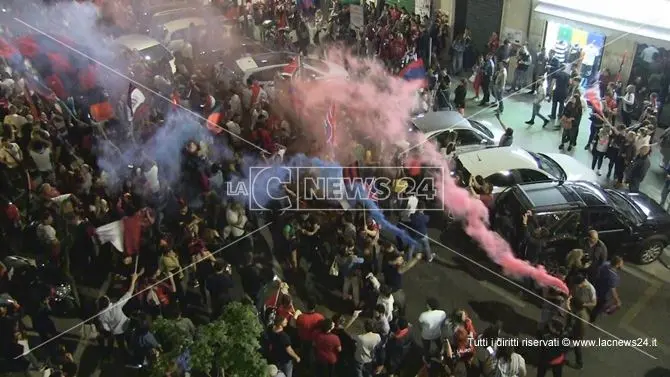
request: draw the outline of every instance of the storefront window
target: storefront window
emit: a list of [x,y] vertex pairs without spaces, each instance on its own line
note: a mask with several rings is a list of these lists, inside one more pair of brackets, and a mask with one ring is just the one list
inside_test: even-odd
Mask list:
[[556,59],[561,63],[565,63],[571,69],[575,67],[582,77],[581,86],[585,87],[592,84],[595,80],[599,71],[602,58],[603,47],[605,43],[605,36],[601,34],[587,31],[553,21],[548,21],[544,43],[545,50],[550,54],[552,50]]

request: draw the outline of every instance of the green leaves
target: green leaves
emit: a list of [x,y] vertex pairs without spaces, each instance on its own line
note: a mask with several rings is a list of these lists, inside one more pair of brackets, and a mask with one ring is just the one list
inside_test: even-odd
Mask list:
[[159,360],[153,367],[151,373],[151,377],[164,377],[166,372],[173,370],[176,358],[181,354],[183,349],[190,349],[192,371],[209,375],[213,369],[223,369],[226,377],[258,377],[267,373],[267,363],[261,354],[259,338],[263,330],[262,326],[257,317],[253,307],[235,302],[226,306],[220,318],[206,325],[198,327],[193,343],[188,339],[187,334],[176,326],[175,321],[161,318],[157,319],[153,325],[153,331],[161,344],[164,351]]

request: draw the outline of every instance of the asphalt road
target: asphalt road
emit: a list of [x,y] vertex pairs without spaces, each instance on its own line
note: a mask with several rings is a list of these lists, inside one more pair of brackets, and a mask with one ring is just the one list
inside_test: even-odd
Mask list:
[[[426,298],[436,296],[447,310],[464,309],[468,311],[480,331],[496,320],[503,320],[505,333],[522,337],[534,337],[540,310],[536,299],[526,300],[519,294],[520,290],[503,277],[497,276],[493,267],[479,252],[475,252],[460,231],[444,235],[441,229],[431,228],[428,233],[434,241],[432,247],[438,258],[432,264],[421,263],[407,273],[404,279],[404,287],[407,294],[407,318],[414,322],[423,310]],[[616,313],[600,318],[596,324],[598,328],[589,328],[587,338],[647,339],[656,341],[656,345],[637,349],[630,347],[596,347],[584,350],[585,368],[580,371],[565,367],[564,376],[659,377],[670,377],[670,329],[667,325],[667,315],[670,311],[670,272],[662,263],[658,262],[644,267],[627,265],[623,271],[619,292],[624,306]],[[537,124],[529,129],[523,122],[530,116],[530,95],[507,99],[503,122],[515,129],[515,145],[526,146],[531,150],[555,152],[561,134],[548,128],[543,131]],[[83,338],[78,328],[61,338],[74,352],[75,357],[80,363],[80,376],[133,375],[118,365],[101,363],[102,354],[98,346]],[[641,189],[654,198],[658,198],[663,177],[655,161]],[[590,163],[590,154],[582,149],[588,135],[588,125],[585,120],[581,128],[578,147],[572,154],[582,162]],[[535,375],[536,350],[531,348],[519,350],[529,364],[529,376]],[[482,109],[473,105],[467,111],[467,115],[482,111],[476,118],[496,122],[490,109]],[[73,319],[56,319],[57,327],[62,331],[76,325],[78,321]],[[84,300],[94,300],[100,292],[94,288],[80,288]],[[328,303],[320,309],[328,315],[335,308]],[[407,366],[412,376],[417,363],[411,363]],[[263,236],[271,243],[270,232],[263,232]],[[360,331],[359,324],[353,326],[352,332]],[[548,112],[549,105],[545,104],[544,112]],[[474,260],[469,262],[463,255]],[[569,355],[571,361],[575,356]]]

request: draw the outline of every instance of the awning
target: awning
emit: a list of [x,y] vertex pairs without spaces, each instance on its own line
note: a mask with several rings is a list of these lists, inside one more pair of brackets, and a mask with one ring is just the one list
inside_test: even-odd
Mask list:
[[606,29],[618,31],[628,34],[641,36],[658,40],[670,42],[670,28],[665,20],[670,12],[670,3],[666,0],[646,0],[638,4],[625,0],[539,0],[539,4],[535,7],[535,11],[544,14]]

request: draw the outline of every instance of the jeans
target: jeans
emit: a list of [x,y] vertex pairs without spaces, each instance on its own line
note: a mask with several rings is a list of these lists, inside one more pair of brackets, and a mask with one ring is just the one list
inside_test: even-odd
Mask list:
[[431,346],[433,342],[435,343],[437,348],[437,352],[441,352],[442,350],[443,345],[441,337],[437,337],[439,338],[431,340],[422,339],[422,344],[424,355],[428,358],[432,355],[431,350]]
[[554,365],[549,365],[545,363],[540,363],[540,365],[538,365],[537,372],[537,377],[544,377],[549,370],[553,371],[552,372],[553,377],[562,377],[562,370],[563,366],[562,364]]
[[591,143],[597,140],[597,136],[599,131],[600,131],[601,127],[597,127],[592,124],[590,127],[590,131],[588,140],[586,145],[590,147]]
[[661,200],[660,204],[662,207],[665,206],[666,201],[668,196],[670,193],[670,179],[666,179],[663,187],[661,193]]
[[351,290],[351,295],[355,306],[358,307],[360,300],[360,288],[359,277],[355,273],[351,273],[348,275],[343,277],[343,283],[342,292],[343,298],[347,298]]
[[632,115],[630,112],[622,111],[621,110],[622,120],[623,122],[626,127],[628,127],[631,125],[632,119]]
[[530,122],[534,122],[536,116],[543,120],[544,122],[548,122],[548,119],[540,113],[541,108],[542,104],[540,103],[534,103],[533,106],[532,112],[532,116],[530,120]]
[[285,363],[279,363],[275,364],[280,371],[284,373],[286,377],[292,377],[293,369],[293,362],[294,361],[290,360]]
[[355,376],[358,377],[372,377],[373,367],[374,367],[372,362],[368,363],[364,363],[356,362],[355,369],[356,367],[356,372]]
[[640,189],[641,180],[635,179],[633,180],[629,180],[628,184],[629,184],[628,188],[630,193],[638,193]]
[[575,346],[574,349],[576,365],[581,366],[583,365],[583,357],[582,350],[581,346]]
[[557,106],[558,108],[558,113],[559,115],[563,113],[564,109],[565,102],[565,98],[560,98],[554,97],[552,100],[552,105],[550,117],[552,118],[556,118],[557,112]]
[[565,144],[566,142],[570,145],[568,146],[574,147],[576,144],[576,142],[578,134],[578,127],[576,126],[571,127],[573,128],[567,129],[563,129],[562,137],[561,141],[561,145]]
[[522,70],[516,69],[514,73],[514,77],[512,86],[512,90],[515,90],[523,88],[525,81],[527,70]]
[[504,88],[494,88],[494,90],[493,94],[496,100],[498,107],[498,111],[502,113],[504,109],[503,98],[504,92]]
[[597,165],[597,169],[600,170],[602,166],[604,157],[605,157],[605,152],[594,151],[593,154],[592,165],[592,169],[595,169]]
[[[423,236],[422,238],[415,240],[420,246],[421,249],[426,255],[427,260],[432,260],[433,256],[430,244],[430,240],[427,236]],[[409,247],[407,254],[407,261],[412,260],[416,247],[416,245],[414,244]]]

